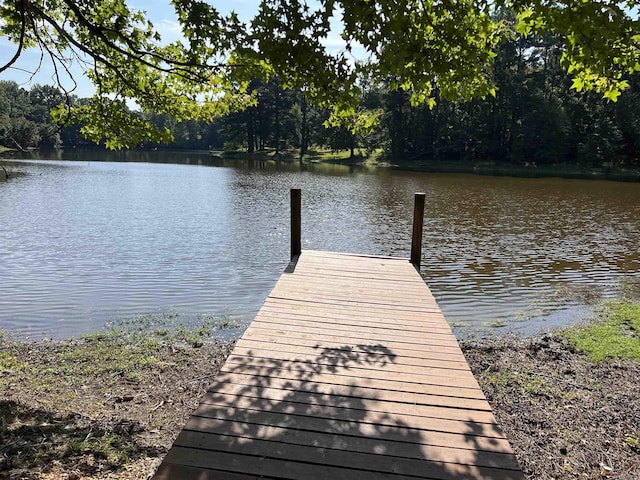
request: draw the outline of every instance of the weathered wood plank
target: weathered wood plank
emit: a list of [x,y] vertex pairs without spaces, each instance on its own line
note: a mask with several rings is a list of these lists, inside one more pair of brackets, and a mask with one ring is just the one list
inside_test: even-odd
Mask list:
[[237,473],[212,469],[205,469],[197,467],[182,465],[174,463],[165,462],[161,464],[153,478],[159,480],[247,480],[251,479],[260,480],[278,480],[283,477],[275,477],[259,475],[249,475],[245,473]]
[[254,323],[274,323],[301,324],[319,326],[326,325],[338,329],[344,329],[353,326],[361,326],[373,329],[383,329],[386,331],[406,333],[407,332],[418,332],[422,333],[441,332],[448,334],[451,333],[450,327],[442,325],[441,321],[413,321],[397,320],[392,323],[387,320],[368,317],[349,316],[347,315],[339,317],[336,315],[333,319],[329,319],[322,315],[298,314],[290,312],[281,313],[268,309],[262,309],[259,319],[254,320]]
[[318,297],[312,295],[306,296],[291,294],[290,295],[272,296],[268,298],[267,302],[272,303],[294,304],[301,309],[307,306],[310,308],[316,307],[332,309],[345,308],[360,312],[364,314],[368,311],[380,313],[393,314],[424,314],[433,313],[433,309],[430,310],[419,304],[413,305],[408,305],[399,303],[395,304],[388,301],[379,301],[371,299],[344,300]]
[[[204,470],[213,468],[245,473],[252,476],[263,475],[284,479],[355,480],[417,478],[440,480],[458,480],[462,478],[470,478],[486,480],[508,480],[522,478],[516,471],[460,464],[431,461],[423,462],[423,470],[419,476],[375,471],[370,467],[365,469],[340,467],[325,464],[325,456],[318,456],[311,462],[296,461],[289,457],[281,457],[275,452],[270,455],[245,455],[220,451],[212,452],[194,448],[187,448],[175,445],[166,456],[166,463],[198,467]],[[172,478],[169,470],[167,478]],[[214,476],[197,478],[216,478]]]
[[448,479],[523,479],[518,463],[439,308],[421,277],[408,261],[386,257],[303,251],[292,273],[285,273],[235,348],[159,468],[155,479],[269,478],[306,479],[386,479],[415,478]]
[[401,261],[408,261],[408,259],[400,259],[397,257],[389,256],[358,253],[353,253],[339,252],[320,250],[303,250],[309,258],[318,258],[322,259],[329,258],[336,258],[356,260],[363,259],[374,259],[384,261],[396,262]]
[[297,347],[306,347],[314,349],[319,353],[325,351],[327,355],[336,350],[349,351],[360,358],[364,354],[371,356],[377,354],[395,358],[411,358],[420,359],[427,356],[446,360],[467,362],[460,350],[450,346],[443,346],[436,344],[423,345],[419,347],[411,347],[406,344],[394,345],[390,354],[382,349],[388,348],[387,343],[383,344],[339,337],[324,338],[320,340],[306,338],[292,337],[287,338],[281,335],[277,337],[259,334],[261,332],[247,330],[238,345],[242,347],[257,346],[264,348],[281,348],[290,351]]
[[[469,431],[468,425],[472,425],[486,436],[496,436],[486,432],[499,432],[491,411],[468,410],[456,408],[449,408],[411,402],[388,402],[384,399],[356,398],[352,403],[348,403],[349,398],[338,393],[332,394],[311,395],[307,392],[298,392],[266,387],[259,389],[248,389],[242,385],[225,384],[215,391],[207,392],[201,401],[205,403],[220,403],[225,399],[234,400],[238,398],[246,398],[253,402],[268,402],[272,405],[286,404],[290,403],[299,404],[309,412],[315,412],[317,408],[332,407],[357,411],[373,412],[387,414],[393,419],[398,415],[410,415],[418,418],[425,417],[434,420],[434,425],[438,425],[437,419],[442,420],[462,421],[467,424],[465,431]],[[229,406],[236,405],[232,402]]]
[[[235,421],[233,414],[237,409],[254,410],[293,414],[302,411],[306,416],[320,417],[337,420],[371,423],[390,426],[409,425],[414,429],[443,433],[462,434],[480,436],[499,440],[491,443],[493,451],[505,451],[497,446],[505,442],[502,431],[496,428],[490,413],[484,415],[480,412],[474,411],[473,419],[468,413],[458,409],[445,409],[427,406],[417,406],[399,403],[391,406],[375,401],[361,401],[360,405],[348,406],[344,404],[337,406],[330,398],[320,399],[304,394],[291,395],[284,391],[265,391],[265,396],[255,397],[223,394],[219,392],[210,392],[205,395],[194,415],[230,421]],[[470,430],[470,421],[474,422],[475,432]],[[206,410],[211,405],[214,409]],[[384,411],[378,409],[384,407]]]
[[[205,431],[210,432],[212,428],[231,428],[226,422],[236,422],[236,426],[227,432],[247,435],[247,431],[265,426],[323,434],[363,437],[377,443],[392,442],[407,442],[408,437],[421,436],[420,445],[438,446],[504,453],[510,453],[509,444],[491,424],[484,424],[481,429],[475,425],[471,428],[467,422],[429,417],[417,417],[408,415],[392,417],[382,412],[370,412],[347,408],[319,407],[304,410],[300,414],[301,406],[288,402],[279,403],[274,405],[250,400],[239,401],[239,404],[231,407],[220,400],[216,403],[202,403],[194,414],[185,428],[196,431]],[[263,438],[283,440],[285,436],[268,436],[263,432]],[[205,425],[202,419],[215,419],[216,421]],[[386,433],[383,439],[376,433],[382,430]]]
[[445,322],[444,318],[439,310],[436,306],[431,307],[425,304],[421,309],[407,310],[397,310],[393,315],[394,309],[383,309],[373,306],[347,304],[337,305],[330,302],[325,302],[318,301],[314,302],[291,299],[269,297],[263,306],[266,309],[280,309],[303,313],[300,309],[301,307],[310,312],[315,312],[322,313],[326,316],[341,315],[386,319],[388,322],[394,319],[413,321],[436,321],[440,323]]
[[418,312],[422,313],[437,312],[435,304],[433,304],[431,310],[425,308],[427,301],[413,295],[409,298],[402,298],[394,295],[390,292],[381,293],[376,296],[373,295],[365,302],[358,300],[354,300],[354,296],[350,293],[333,293],[327,292],[319,293],[299,289],[293,290],[287,289],[283,286],[279,286],[272,292],[271,299],[281,299],[289,301],[293,301],[315,303],[345,306],[355,306],[359,307],[366,306],[370,308],[403,312]]
[[[320,349],[316,346],[286,345],[286,349],[282,349],[280,345],[266,344],[262,342],[254,342],[246,340],[235,347],[233,354],[254,357],[296,359],[303,361],[313,360],[318,364],[332,368],[345,364],[358,353],[357,348],[346,348],[342,345],[337,344],[332,348],[326,345]],[[414,368],[418,369],[427,368],[444,368],[462,371],[468,371],[468,367],[464,357],[460,355],[454,356],[441,353],[437,351],[427,352],[423,355],[414,357],[409,356],[409,350],[406,355],[399,356],[397,350],[392,361],[383,356],[379,361],[374,355],[363,365],[381,365],[386,367],[391,374],[399,369],[403,371],[407,368]],[[322,356],[317,356],[321,350],[323,352]]]
[[296,267],[295,274],[307,274],[321,277],[332,278],[350,278],[359,281],[370,282],[368,281],[386,282],[394,286],[400,285],[415,286],[419,285],[417,279],[408,279],[401,273],[386,273],[354,268],[350,269],[341,269],[337,264],[334,268],[315,266],[304,266]]
[[313,323],[310,327],[308,322],[266,321],[262,316],[260,321],[252,323],[250,328],[276,334],[284,329],[291,334],[298,333],[315,335],[328,335],[343,336],[348,334],[350,338],[359,339],[365,339],[373,341],[384,341],[399,342],[413,344],[422,344],[421,340],[428,338],[443,345],[454,345],[455,339],[452,339],[451,332],[447,330],[435,328],[425,331],[404,332],[395,330],[387,330],[380,328],[372,328],[360,325],[348,325],[344,328],[338,324],[329,326],[321,325],[317,326]]
[[338,323],[309,321],[309,317],[292,316],[288,317],[284,316],[266,314],[261,316],[260,320],[255,322],[252,326],[258,326],[264,329],[280,329],[282,325],[299,328],[306,332],[312,329],[327,331],[340,335],[347,333],[358,334],[386,334],[389,339],[408,339],[432,335],[436,336],[440,335],[447,336],[451,335],[450,330],[438,326],[421,328],[407,326],[403,328],[394,325],[394,328],[385,328],[383,322],[371,322],[364,320],[348,320]]
[[[258,365],[257,368],[251,368],[246,364],[225,365],[217,378],[223,381],[228,378],[234,382],[246,384],[250,380],[246,377],[251,377],[256,383],[263,384],[267,382],[272,385],[286,384],[290,390],[304,388],[309,382],[320,383],[327,385],[350,386],[357,381],[360,388],[364,387],[379,390],[397,391],[422,394],[436,394],[442,396],[469,399],[486,399],[476,382],[469,379],[439,376],[424,376],[422,382],[397,379],[382,379],[369,373],[359,372],[337,374],[333,373],[318,373],[308,370],[304,371],[287,369],[286,366],[275,364]],[[306,376],[313,380],[304,380]]]
[[[306,269],[323,270],[334,272],[337,276],[345,272],[372,273],[378,276],[383,276],[387,275],[396,277],[406,282],[412,281],[416,277],[409,277],[405,275],[403,270],[399,266],[396,260],[387,260],[383,261],[373,260],[350,260],[349,257],[335,258],[319,258],[315,260],[311,257],[307,257],[304,264],[295,265],[297,270],[298,266],[302,270]],[[403,268],[407,261],[403,261]]]
[[314,305],[309,303],[303,305],[304,311],[300,309],[301,304],[270,299],[268,304],[264,304],[260,312],[268,313],[273,312],[276,314],[282,313],[291,315],[311,317],[328,318],[335,319],[335,323],[339,323],[343,320],[354,319],[368,319],[372,321],[379,321],[386,322],[391,326],[409,324],[409,325],[422,324],[425,326],[440,326],[444,324],[445,320],[439,312],[431,311],[418,312],[418,313],[407,312],[392,314],[372,310],[360,311],[354,308],[331,308],[323,304]]
[[325,279],[328,281],[349,281],[353,283],[360,282],[375,283],[379,285],[388,285],[392,288],[397,288],[403,286],[410,288],[420,286],[417,279],[408,280],[399,274],[391,278],[373,273],[352,272],[336,270],[325,270],[317,268],[313,268],[305,267],[295,271],[294,275],[299,275],[298,278],[302,279],[310,276],[319,279]]
[[209,391],[234,392],[253,392],[258,393],[267,386],[287,391],[302,392],[317,396],[330,395],[341,396],[353,402],[358,402],[363,399],[437,406],[445,408],[457,408],[470,410],[491,411],[485,399],[481,398],[479,394],[471,398],[455,396],[440,395],[436,393],[390,390],[380,390],[374,386],[370,387],[362,385],[355,387],[336,384],[328,384],[320,383],[309,385],[302,381],[291,381],[284,379],[263,377],[250,379],[245,376],[238,375],[228,376],[222,374],[217,377],[216,382],[210,387]]
[[[347,468],[372,469],[381,472],[420,477],[424,472],[425,467],[423,459],[426,455],[433,461],[445,463],[454,463],[501,469],[517,469],[517,463],[510,456],[497,452],[488,452],[455,447],[444,447],[437,445],[420,445],[421,448],[413,448],[409,442],[388,442],[364,437],[358,438],[352,442],[353,447],[347,455],[340,447],[340,436],[319,434],[287,429],[283,429],[279,432],[272,430],[274,437],[264,436],[269,440],[253,440],[243,445],[243,437],[205,433],[199,430],[195,431],[185,429],[174,443],[178,446],[233,453],[240,449],[246,454],[257,455],[271,454],[280,458],[289,458],[304,462],[316,462],[320,457],[325,465]],[[294,444],[286,440],[295,440]]]
[[257,355],[254,351],[253,355],[240,355],[235,350],[226,361],[225,367],[250,370],[260,368],[269,363],[284,371],[300,371],[311,366],[322,371],[333,372],[337,375],[344,375],[348,371],[350,377],[354,376],[358,378],[375,378],[386,379],[393,378],[395,381],[425,383],[441,380],[449,385],[471,385],[478,388],[475,378],[467,369],[452,369],[445,365],[436,367],[431,366],[421,367],[410,366],[404,367],[394,365],[392,369],[388,364],[380,365],[372,364],[351,366],[344,362],[332,365],[325,362],[319,362],[313,357],[301,358],[297,355],[284,352],[274,352],[270,355]]
[[372,333],[365,336],[352,337],[348,339],[341,335],[335,335],[330,332],[316,335],[309,333],[302,332],[292,329],[264,329],[257,325],[251,325],[245,333],[245,337],[251,339],[257,339],[269,342],[281,342],[287,344],[287,337],[296,337],[291,339],[298,344],[308,339],[315,339],[310,342],[315,345],[323,344],[327,342],[339,343],[344,341],[343,345],[347,345],[355,343],[372,347],[379,346],[383,346],[392,350],[397,349],[403,349],[420,351],[422,346],[432,346],[437,347],[443,351],[450,351],[452,356],[456,354],[458,349],[455,339],[445,339],[428,337],[425,345],[418,341],[391,341],[386,339],[384,335],[377,335]]

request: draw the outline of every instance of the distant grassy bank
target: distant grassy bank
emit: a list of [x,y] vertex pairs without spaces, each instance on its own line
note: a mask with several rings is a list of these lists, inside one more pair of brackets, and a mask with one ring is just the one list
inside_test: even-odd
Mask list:
[[404,170],[445,173],[468,173],[495,176],[508,176],[528,178],[539,178],[548,177],[595,180],[629,181],[636,182],[640,181],[640,169],[636,168],[610,167],[589,167],[576,165],[560,164],[539,166],[533,165],[517,165],[488,162],[449,162],[427,161],[417,161],[405,164],[401,164],[397,167]]
[[[284,162],[327,163],[349,165],[362,165],[370,167],[391,167],[400,170],[445,173],[467,173],[494,176],[508,176],[530,178],[550,177],[595,180],[604,180],[640,182],[640,168],[627,168],[620,166],[592,167],[566,164],[540,165],[531,164],[525,165],[515,165],[484,161],[480,162],[419,160],[407,161],[403,159],[392,159],[385,156],[382,148],[368,153],[365,149],[355,149],[353,157],[350,150],[334,150],[323,148],[311,148],[301,159],[299,150],[291,149],[284,150],[276,154],[273,149],[266,149],[249,154],[245,150],[229,151],[216,150],[202,151],[173,150],[169,149],[153,150],[129,150],[132,161],[145,161],[134,155],[174,152],[184,154],[191,152],[210,156],[212,160],[221,159],[253,160],[259,162]],[[116,153],[109,151],[110,159],[120,161],[127,158],[128,151]],[[15,153],[15,150],[0,147],[0,153]],[[76,158],[80,151],[71,150]],[[98,148],[91,151],[107,151]]]
[[284,150],[276,153],[274,149],[268,149],[256,151],[252,153],[248,153],[244,150],[232,151],[212,151],[211,154],[217,157],[233,159],[234,158],[243,159],[250,158],[258,161],[262,161],[309,162],[313,163],[320,162],[350,164],[367,164],[373,162],[383,162],[382,157],[382,150],[378,149],[373,152],[368,153],[363,149],[355,149],[353,157],[350,150],[334,150],[322,148],[312,148],[301,157],[299,150],[291,149]]
[[[444,173],[467,173],[494,176],[508,176],[528,178],[540,178],[549,177],[594,180],[606,180],[640,182],[640,168],[625,168],[620,166],[592,167],[566,164],[538,165],[533,164],[523,165],[506,164],[495,162],[439,161],[427,160],[405,161],[401,159],[386,158],[381,148],[369,153],[361,149],[356,149],[353,158],[349,150],[334,151],[327,149],[312,149],[302,157],[302,162],[322,162],[372,166],[391,167],[401,170]],[[250,158],[260,161],[268,161],[273,160],[289,162],[301,160],[299,152],[294,150],[288,150],[275,154],[273,150],[264,150],[249,154],[245,151],[223,152],[212,152],[217,156],[227,158]]]

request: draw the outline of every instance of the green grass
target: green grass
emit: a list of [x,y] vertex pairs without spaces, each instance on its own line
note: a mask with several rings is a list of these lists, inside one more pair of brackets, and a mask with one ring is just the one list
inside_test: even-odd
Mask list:
[[80,454],[85,454],[89,453],[98,458],[104,459],[112,467],[117,467],[128,463],[136,454],[136,446],[129,436],[105,432],[98,432],[95,434],[90,431],[84,439],[76,438],[72,439],[65,443],[66,448],[64,454],[70,457]]
[[[88,334],[80,339],[69,340],[52,346],[49,361],[44,365],[32,365],[30,361],[21,359],[28,347],[11,341],[0,331],[0,375],[3,371],[22,372],[24,382],[52,388],[61,382],[75,387],[83,384],[86,378],[99,378],[108,383],[110,379],[121,378],[136,384],[149,372],[160,370],[166,366],[166,350],[172,350],[172,362],[181,363],[188,359],[190,349],[200,348],[220,330],[238,327],[237,322],[230,318],[201,315],[185,323],[176,312],[158,314],[148,314],[114,320],[104,330]],[[0,377],[0,387],[7,380]]]
[[[350,150],[339,150],[335,151],[330,149],[319,148],[315,148],[308,151],[304,158],[313,161],[346,161],[351,159]],[[359,149],[356,149],[354,159],[360,159],[364,157],[364,152]]]
[[561,398],[571,398],[576,395],[568,390],[560,389],[553,377],[548,378],[537,371],[530,371],[526,369],[520,369],[504,368],[496,372],[486,374],[484,378],[486,382],[498,390],[505,391],[511,391],[519,397],[534,397]]
[[[365,149],[356,148],[354,159],[350,155],[350,150],[334,150],[318,147],[310,148],[303,158],[303,162],[314,162],[345,163],[378,161],[383,153],[382,149],[377,149],[368,156]],[[265,149],[249,154],[244,150],[240,150],[219,152],[212,152],[212,154],[221,156],[225,158],[252,158],[258,160],[269,160],[298,161],[300,157],[299,149],[289,149],[283,150],[276,156],[273,149]]]
[[65,374],[72,376],[92,375],[105,376],[123,376],[134,383],[149,368],[160,367],[159,353],[169,345],[199,348],[219,330],[237,327],[237,323],[225,316],[221,317],[200,314],[196,319],[185,324],[174,311],[160,314],[149,314],[117,319],[109,324],[110,329],[87,335],[66,352],[60,352],[61,365],[65,367]]
[[173,312],[114,319],[102,330],[80,338],[57,341],[18,342],[0,330],[0,479],[3,468],[24,469],[35,472],[48,471],[54,462],[52,478],[65,469],[91,474],[95,472],[114,472],[149,455],[156,456],[183,419],[184,411],[188,412],[192,394],[202,388],[199,382],[206,379],[228,352],[229,344],[215,338],[220,330],[238,327],[238,323],[229,316],[200,315],[185,317]]
[[606,304],[600,316],[591,322],[561,331],[560,335],[567,339],[576,349],[584,353],[593,361],[598,363],[608,359],[632,359],[640,362],[640,303],[622,300]]
[[464,161],[433,160],[428,159],[416,159],[408,163],[402,163],[401,168],[408,170],[447,173],[471,173],[494,176],[508,176],[530,178],[554,177],[593,180],[640,181],[640,169],[634,168],[629,169],[620,167],[610,168],[603,167],[597,168],[569,164],[533,165],[506,164],[488,161]]
[[22,366],[17,360],[16,357],[8,352],[4,351],[0,351],[0,373],[6,370],[13,370]]

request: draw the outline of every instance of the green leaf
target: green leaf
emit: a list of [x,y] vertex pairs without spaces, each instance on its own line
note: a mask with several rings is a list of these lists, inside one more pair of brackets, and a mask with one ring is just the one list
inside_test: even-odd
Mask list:
[[584,90],[584,83],[582,79],[577,77],[573,79],[573,84],[572,82],[571,88],[579,92]]
[[605,92],[604,93],[603,97],[615,103],[618,99],[621,93],[621,91],[617,89],[613,89]]

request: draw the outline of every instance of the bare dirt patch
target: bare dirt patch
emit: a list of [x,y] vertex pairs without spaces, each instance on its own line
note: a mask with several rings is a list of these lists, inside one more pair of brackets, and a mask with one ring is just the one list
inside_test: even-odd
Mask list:
[[547,335],[534,338],[505,338],[487,339],[464,342],[463,350],[498,420],[508,437],[527,477],[531,479],[587,479],[610,478],[629,480],[640,479],[640,363],[632,360],[608,360],[596,364],[574,350],[567,341],[557,336]]
[[0,338],[0,478],[21,479],[146,479],[153,473],[230,352],[234,342],[216,340],[205,342],[152,341],[138,345],[142,338],[123,340],[121,336],[107,336],[57,342],[43,341],[20,343]]

